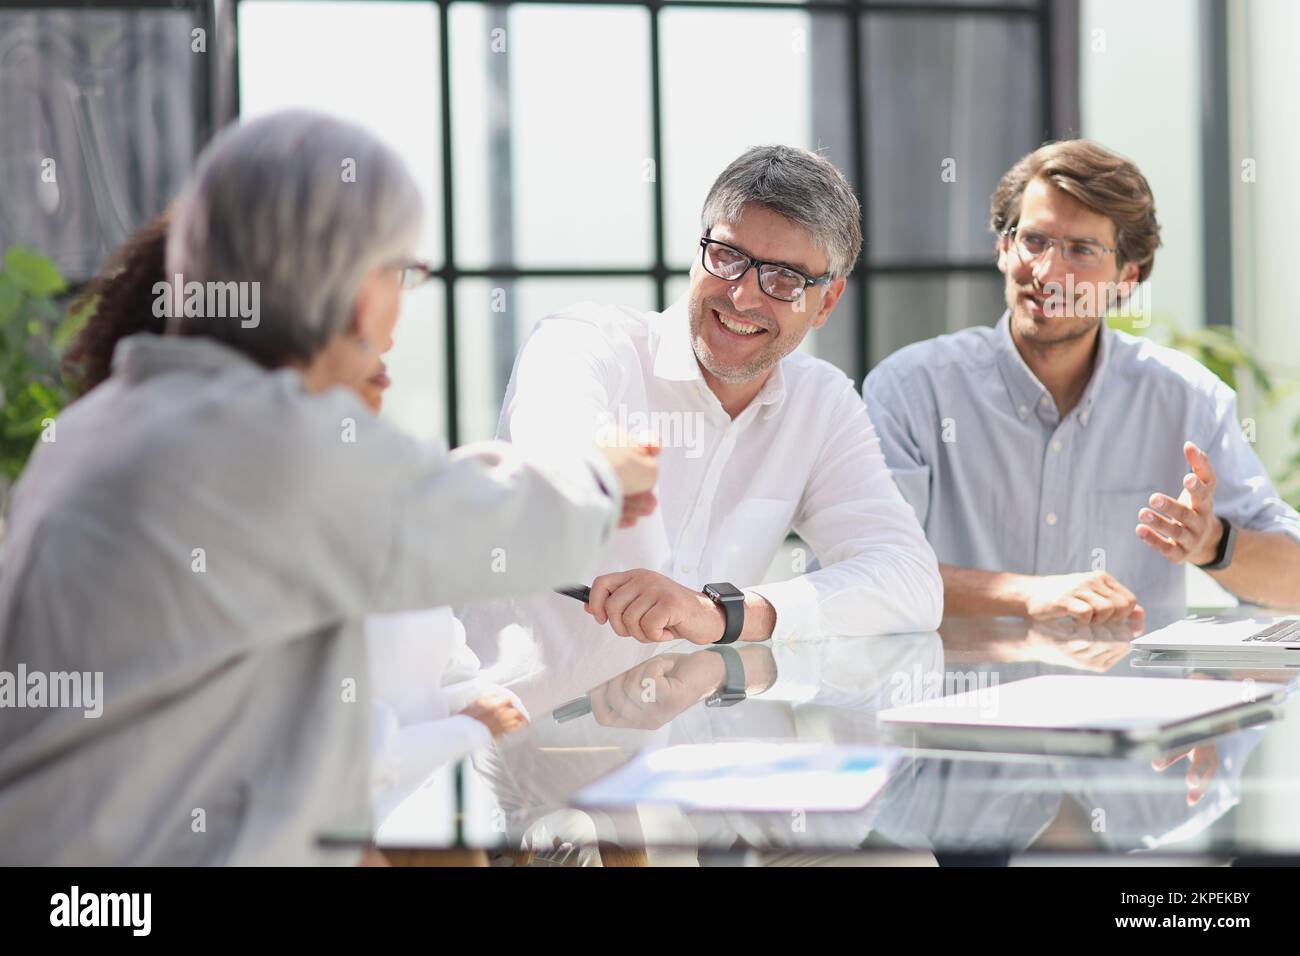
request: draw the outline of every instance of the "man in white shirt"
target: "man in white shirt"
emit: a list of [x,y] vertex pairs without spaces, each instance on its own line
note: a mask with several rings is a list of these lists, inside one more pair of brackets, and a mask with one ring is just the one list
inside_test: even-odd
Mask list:
[[[661,314],[585,302],[542,319],[520,352],[507,390],[498,435],[527,450],[589,447],[604,432],[649,429],[661,447],[657,500],[644,495],[623,509],[649,518],[616,534],[598,556],[589,604],[550,594],[465,611],[468,640],[495,680],[506,682],[550,668],[607,665],[615,644],[632,647],[680,638],[699,644],[934,629],[942,614],[942,587],[935,556],[886,468],[872,424],[850,380],[831,364],[796,350],[808,332],[827,323],[861,248],[858,202],[843,175],[824,156],[775,145],[751,149],[725,169],[708,194],[689,294]],[[759,583],[792,527],[815,552],[822,567],[780,583]],[[534,711],[551,701],[524,700]],[[701,592],[716,583],[717,601]]]

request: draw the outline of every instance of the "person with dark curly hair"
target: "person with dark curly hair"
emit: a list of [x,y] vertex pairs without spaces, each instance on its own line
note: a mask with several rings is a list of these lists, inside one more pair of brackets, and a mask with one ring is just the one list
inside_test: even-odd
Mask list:
[[166,329],[166,318],[154,315],[155,285],[164,280],[166,247],[170,210],[165,210],[145,225],[116,250],[104,267],[72,304],[70,311],[91,310],[63,358],[63,373],[76,399],[109,378],[114,348],[122,338],[140,332],[162,334]]
[[[63,373],[75,400],[105,381],[111,373],[114,350],[121,339],[140,332],[165,334],[168,319],[156,309],[158,284],[167,282],[165,263],[167,238],[171,215],[170,207],[148,222],[115,251],[105,266],[71,305],[70,311],[91,310],[62,359]],[[358,395],[376,415],[382,408],[384,393],[391,383],[382,360],[378,371],[357,386]]]

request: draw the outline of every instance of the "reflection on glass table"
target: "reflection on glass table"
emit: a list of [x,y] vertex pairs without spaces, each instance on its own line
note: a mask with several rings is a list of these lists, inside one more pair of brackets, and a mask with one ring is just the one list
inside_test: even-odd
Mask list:
[[[1155,676],[1171,680],[1247,680],[1292,686],[1295,672],[1263,668],[1204,670],[1181,667],[1139,667],[1130,648],[1131,631],[1018,621],[949,619],[936,633],[822,639],[747,645],[735,651],[741,669],[717,650],[680,644],[627,650],[587,656],[582,666],[550,670],[543,663],[512,686],[528,702],[534,723],[479,752],[466,770],[463,840],[473,846],[524,853],[533,861],[570,863],[599,857],[610,849],[687,861],[738,853],[865,853],[904,849],[945,855],[1083,851],[1140,855],[1148,850],[1202,860],[1300,853],[1300,834],[1292,812],[1300,792],[1300,725],[1289,702],[1274,722],[1140,757],[1068,757],[1006,753],[938,752],[895,746],[877,716],[884,710],[932,697],[1044,675],[1096,675],[1103,681]],[[645,753],[669,747],[743,742],[821,747],[893,747],[897,759],[885,788],[859,808],[820,812],[796,805],[761,812],[694,810],[659,802],[606,810],[580,806],[579,793]],[[423,840],[417,813],[399,837],[385,840],[387,847],[446,846],[447,821],[428,818]]]

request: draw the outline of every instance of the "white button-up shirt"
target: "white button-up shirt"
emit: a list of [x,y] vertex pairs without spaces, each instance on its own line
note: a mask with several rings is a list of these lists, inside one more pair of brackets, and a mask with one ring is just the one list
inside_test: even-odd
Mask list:
[[[733,421],[704,380],[690,340],[686,303],[684,299],[661,314],[585,303],[541,320],[520,353],[506,393],[498,436],[528,449],[590,448],[594,436],[611,429],[656,433],[662,443],[657,511],[634,527],[617,532],[596,558],[596,574],[648,567],[696,590],[711,582],[727,582],[766,598],[777,612],[774,639],[931,630],[942,614],[942,585],[935,558],[912,511],[893,484],[867,413],[850,380],[831,364],[797,351],[776,366],[754,400]],[[545,667],[582,666],[584,658],[606,657],[609,642],[626,642],[630,659],[647,649],[597,623],[572,599],[549,594],[464,612],[469,642],[496,679],[507,682]],[[822,567],[777,583],[760,583],[791,528],[808,544]],[[524,699],[535,710],[547,701]]]

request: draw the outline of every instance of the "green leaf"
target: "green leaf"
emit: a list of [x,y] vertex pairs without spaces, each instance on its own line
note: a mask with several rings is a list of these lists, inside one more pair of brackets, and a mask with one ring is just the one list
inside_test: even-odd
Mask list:
[[16,314],[21,304],[22,294],[19,288],[8,276],[0,274],[0,324],[6,324],[11,321]]
[[9,248],[5,255],[5,267],[8,275],[21,289],[38,296],[50,296],[64,291],[66,285],[55,263],[46,256],[21,246],[14,246]]
[[98,304],[99,296],[92,296],[81,304],[79,308],[71,308],[61,322],[57,325],[53,339],[53,345],[56,350],[61,353],[70,345],[72,340],[84,327],[89,318],[93,315]]

